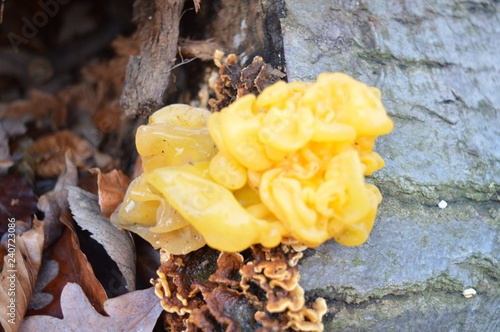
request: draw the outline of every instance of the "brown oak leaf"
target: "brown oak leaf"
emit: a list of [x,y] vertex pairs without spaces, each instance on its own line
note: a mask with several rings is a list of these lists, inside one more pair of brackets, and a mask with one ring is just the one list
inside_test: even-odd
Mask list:
[[65,157],[66,151],[69,151],[70,157],[74,161],[75,165],[80,166],[84,165],[84,161],[93,155],[93,149],[90,143],[77,135],[67,130],[63,130],[58,132],[40,137],[34,142],[33,151],[35,166],[35,171],[39,176],[46,177],[55,177],[62,173],[66,168]]
[[128,188],[130,182],[130,178],[120,171],[115,169],[107,173],[102,173],[100,169],[92,169],[90,172],[97,173],[98,177],[97,181],[98,187],[99,206],[101,207],[101,211],[103,215],[109,218],[121,202],[122,202]]
[[109,316],[104,316],[100,314],[93,308],[80,286],[74,283],[68,283],[63,290],[61,296],[61,303],[64,319],[59,319],[49,316],[32,316],[25,319],[21,325],[20,332],[26,332],[49,331],[53,332],[66,331],[93,331],[97,330],[116,331],[152,331],[153,328],[162,310],[160,303],[154,292],[153,288],[131,292],[121,296],[107,300],[104,304],[104,309]]
[[37,277],[41,265],[44,235],[43,223],[39,222],[35,219],[33,228],[19,236],[8,238],[1,246],[5,248],[7,252],[1,258],[3,262],[2,272],[0,274],[0,304],[0,322],[6,332],[13,332],[17,331],[26,311]]
[[62,217],[69,211],[67,187],[76,185],[78,178],[77,170],[68,154],[67,153],[65,163],[66,163],[65,170],[59,177],[55,187],[53,190],[41,196],[38,202],[39,209],[44,213],[45,241],[45,248],[47,248],[58,239],[62,233],[64,226],[64,224],[74,231],[74,227],[73,223]]
[[67,108],[65,104],[61,99],[54,95],[45,93],[37,90],[30,90],[30,100],[19,100],[10,104],[4,112],[0,116],[0,118],[10,118],[26,120],[35,119],[35,120],[50,115],[57,127],[61,127],[65,122],[66,118]]
[[29,311],[27,315],[47,315],[62,318],[62,314],[60,302],[61,293],[65,285],[69,282],[74,282],[79,284],[82,288],[84,292],[98,312],[104,313],[104,309],[103,304],[108,298],[103,287],[95,275],[92,267],[88,261],[86,255],[81,251],[76,234],[66,227],[62,235],[54,245],[49,248],[48,256],[53,262],[57,262],[58,266],[58,272],[54,279],[49,282],[41,291],[46,294],[50,294],[53,298],[48,304],[38,310]]

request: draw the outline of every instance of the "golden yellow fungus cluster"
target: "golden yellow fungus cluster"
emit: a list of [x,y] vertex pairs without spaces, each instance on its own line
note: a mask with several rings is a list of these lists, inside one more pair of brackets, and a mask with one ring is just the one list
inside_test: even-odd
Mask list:
[[[202,110],[172,106],[186,117],[181,120],[169,110],[163,109],[153,115],[148,126],[138,128],[137,146],[144,163],[145,173],[133,182],[119,212],[118,224],[153,231],[159,242],[149,241],[174,253],[190,251],[206,242],[214,248],[226,251],[240,251],[258,242],[269,248],[278,245],[284,237],[292,237],[308,246],[315,247],[331,237],[345,245],[358,245],[364,242],[371,231],[381,196],[376,186],[365,184],[364,177],[383,167],[384,163],[380,156],[372,150],[376,137],[391,132],[393,125],[382,104],[379,89],[367,86],[343,73],[320,74],[316,83],[278,82],[267,88],[257,97],[250,95],[242,97],[218,113],[207,115]],[[208,118],[208,132],[204,123]],[[190,249],[179,248],[183,244]]]
[[147,181],[150,174],[156,169],[179,167],[191,163],[204,162],[211,159],[217,151],[206,126],[207,119],[210,115],[209,111],[178,104],[166,107],[154,113],[149,119],[148,125],[140,126],[136,134],[136,146],[142,161],[144,172],[130,184],[123,202],[111,217],[111,221],[117,225],[138,234],[148,241],[156,248],[163,248],[174,254],[184,254],[202,247],[206,243],[202,236],[179,212],[172,208],[168,200]]

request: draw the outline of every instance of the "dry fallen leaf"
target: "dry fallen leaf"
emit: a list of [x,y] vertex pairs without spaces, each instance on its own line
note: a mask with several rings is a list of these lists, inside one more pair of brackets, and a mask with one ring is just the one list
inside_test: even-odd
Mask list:
[[56,133],[43,136],[34,141],[33,150],[36,174],[43,177],[52,177],[57,176],[63,172],[66,168],[65,157],[66,151],[69,151],[70,157],[74,161],[75,165],[80,166],[84,165],[84,161],[93,155],[93,149],[90,143],[77,135],[67,130],[63,130]]
[[[67,186],[71,186],[76,185],[78,177],[76,168],[71,159],[67,154],[66,156],[66,171],[60,175],[55,187],[52,191],[43,195],[39,198],[38,204],[39,208],[44,214],[45,244],[45,249],[58,239],[63,229],[63,225],[61,217],[69,210]],[[71,223],[67,223],[67,226],[73,229],[75,228]]]
[[0,274],[0,313],[0,322],[6,332],[13,332],[17,331],[26,311],[35,284],[42,259],[42,251],[44,239],[44,232],[43,223],[38,222],[35,218],[33,228],[19,236],[15,236],[15,241],[9,239],[2,244],[10,254],[9,248],[14,248],[13,255],[6,254],[2,257],[3,263],[3,268]]
[[152,331],[161,312],[162,308],[154,292],[153,288],[131,292],[115,298],[107,300],[104,304],[104,309],[109,316],[103,316],[96,311],[91,305],[79,285],[72,283],[68,283],[62,291],[61,300],[62,311],[64,316],[63,320],[48,316],[32,316],[25,319],[20,328],[20,332],[52,331],[50,332],[69,331]]
[[30,93],[30,100],[19,100],[12,103],[7,108],[0,116],[0,118],[11,118],[25,120],[38,119],[45,116],[51,115],[57,127],[59,127],[63,125],[65,121],[67,109],[66,105],[57,96],[39,91],[33,89]]
[[182,38],[179,38],[179,49],[182,56],[186,58],[196,58],[202,61],[214,61],[214,53],[218,50],[223,49],[223,46],[212,38],[207,40],[194,40]]
[[92,304],[98,312],[104,313],[103,303],[108,299],[105,291],[103,287],[96,277],[92,267],[88,261],[86,256],[80,249],[76,235],[67,227],[61,237],[49,248],[48,257],[54,262],[58,263],[58,272],[56,276],[45,285],[41,290],[45,294],[49,294],[54,298],[47,305],[35,311],[30,311],[28,315],[47,315],[62,318],[62,313],[60,303],[60,299],[61,293],[65,285],[69,282],[74,282],[80,285]]
[[92,169],[91,171],[98,174],[98,180],[97,178],[99,203],[103,215],[109,218],[121,202],[122,202],[128,188],[130,180],[123,172],[115,169],[107,173],[103,173],[98,169]]
[[59,263],[56,261],[46,257],[44,257],[40,268],[35,286],[28,307],[28,311],[25,316],[31,316],[30,310],[38,310],[45,307],[52,302],[54,298],[52,294],[47,293],[43,292],[44,288],[59,274]]
[[136,261],[134,244],[131,236],[128,232],[119,229],[115,226],[105,217],[101,213],[96,196],[77,187],[70,187],[68,190],[68,199],[71,211],[77,224],[84,229],[92,233],[91,237],[101,244],[113,261],[115,261],[119,269],[126,281],[126,288],[130,291],[135,289],[135,274],[136,270],[135,261]]
[[89,171],[90,172],[80,172],[79,174],[78,183],[75,185],[88,192],[92,193],[96,196],[98,194],[97,175],[93,174]]

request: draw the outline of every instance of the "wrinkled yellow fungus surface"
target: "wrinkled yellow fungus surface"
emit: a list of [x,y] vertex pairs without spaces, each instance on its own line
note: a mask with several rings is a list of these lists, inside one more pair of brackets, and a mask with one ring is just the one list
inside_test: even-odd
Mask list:
[[184,254],[202,247],[206,242],[202,235],[168,202],[162,194],[147,182],[147,178],[155,169],[172,168],[178,167],[192,163],[206,162],[218,153],[206,126],[210,111],[177,104],[160,109],[151,116],[147,125],[139,127],[136,134],[136,146],[142,161],[144,173],[134,180],[129,187],[123,202],[110,218],[112,222],[122,227],[138,234],[148,241],[156,248],[163,248],[174,254]]
[[160,110],[151,117],[148,125],[140,127],[137,133],[137,148],[143,160],[145,172],[131,184],[125,200],[115,215],[114,222],[145,237],[157,247],[161,247],[173,253],[186,253],[206,243],[217,249],[227,251],[241,251],[256,243],[269,247],[277,246],[284,237],[292,237],[312,248],[331,238],[346,246],[364,244],[372,228],[382,196],[374,185],[366,184],[364,177],[385,166],[382,158],[372,150],[377,136],[390,133],[394,125],[382,105],[380,91],[341,73],[326,73],[319,75],[315,83],[279,82],[267,88],[257,97],[250,95],[243,96],[220,112],[211,114],[206,111],[176,104]]

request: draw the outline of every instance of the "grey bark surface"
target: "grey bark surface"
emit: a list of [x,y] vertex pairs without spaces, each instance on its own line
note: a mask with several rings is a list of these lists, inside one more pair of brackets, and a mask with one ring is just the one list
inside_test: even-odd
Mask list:
[[[301,285],[311,294],[325,297],[329,304],[329,313],[325,320],[325,331],[500,331],[500,5],[498,0],[366,1],[317,0],[313,3],[302,0],[285,0],[281,25],[288,79],[313,81],[320,72],[345,72],[366,83],[381,88],[384,104],[396,124],[392,134],[377,139],[376,149],[386,161],[386,167],[369,179],[380,188],[384,197],[374,229],[367,243],[357,247],[345,247],[333,242],[328,242],[312,251],[301,262]],[[461,292],[470,286],[477,291],[477,295],[466,299]],[[441,199],[449,203],[445,210],[436,206]]]

